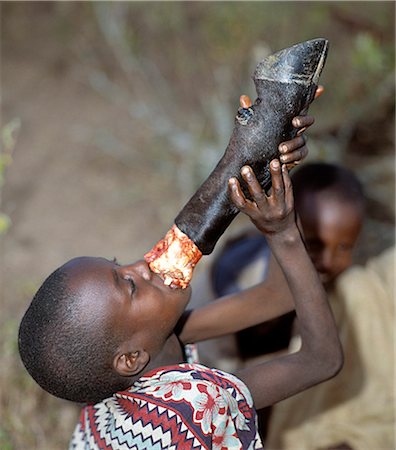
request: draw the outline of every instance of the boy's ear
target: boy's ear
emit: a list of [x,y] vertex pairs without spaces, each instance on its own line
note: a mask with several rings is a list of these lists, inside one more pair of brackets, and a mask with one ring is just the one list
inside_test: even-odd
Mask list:
[[143,370],[148,363],[150,359],[149,354],[144,350],[138,350],[130,352],[122,353],[117,353],[113,361],[113,366],[117,373],[122,376],[129,377],[137,374]]

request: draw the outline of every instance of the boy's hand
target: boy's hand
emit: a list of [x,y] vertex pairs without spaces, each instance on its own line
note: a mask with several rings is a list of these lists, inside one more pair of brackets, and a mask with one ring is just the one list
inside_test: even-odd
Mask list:
[[294,204],[293,198],[292,185],[286,165],[281,165],[279,160],[271,160],[270,167],[272,183],[271,193],[267,196],[258,181],[251,167],[247,166],[242,167],[241,174],[248,187],[252,200],[247,199],[243,193],[237,178],[234,177],[229,179],[229,190],[232,201],[239,210],[249,216],[256,227],[262,232],[268,235],[282,232],[295,223]]
[[298,129],[296,137],[288,141],[285,141],[279,144],[278,149],[281,154],[280,159],[281,163],[286,164],[288,169],[291,169],[297,165],[306,157],[308,153],[308,149],[303,134],[306,129],[314,123],[314,117],[306,115],[307,116],[301,115],[292,118],[292,124],[294,128]]
[[[281,163],[286,164],[289,170],[299,164],[308,154],[308,149],[303,134],[306,129],[313,124],[315,120],[313,116],[306,115],[302,110],[299,116],[294,117],[292,120],[292,124],[294,128],[298,129],[297,134],[295,138],[281,143],[278,148],[281,154],[280,159]],[[324,87],[320,84],[315,91],[315,99],[321,96],[324,91]]]
[[[304,111],[301,111],[300,114],[292,119],[292,124],[294,128],[298,130],[295,138],[291,139],[291,140],[280,143],[278,149],[281,154],[280,159],[281,163],[286,164],[289,170],[299,164],[308,154],[308,149],[303,134],[306,130],[309,127],[313,124],[315,120],[313,116],[306,115]],[[251,107],[252,102],[248,95],[240,95],[240,107],[247,110]],[[320,84],[315,91],[315,99],[322,95],[324,91],[324,87]]]

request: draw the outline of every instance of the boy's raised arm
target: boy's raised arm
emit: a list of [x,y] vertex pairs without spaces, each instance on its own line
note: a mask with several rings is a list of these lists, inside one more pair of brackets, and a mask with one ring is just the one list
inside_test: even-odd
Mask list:
[[235,293],[210,301],[202,306],[193,310],[187,310],[182,319],[180,325],[179,339],[185,344],[198,342],[230,334],[278,317],[294,309],[293,299],[283,274],[274,258],[271,254],[268,273],[265,281],[240,292]]
[[324,290],[305,248],[296,224],[291,181],[285,166],[281,167],[279,161],[273,160],[270,166],[272,181],[272,192],[268,197],[260,186],[251,168],[246,166],[241,170],[242,176],[247,185],[252,200],[246,199],[237,180],[230,179],[230,189],[232,200],[241,211],[249,216],[257,228],[264,233],[273,254],[282,269],[294,301],[302,343],[301,349],[297,353],[286,355],[256,366],[241,370],[237,375],[246,383],[252,394],[257,409],[273,404],[335,375],[342,368],[343,357],[336,326]]
[[[264,282],[242,292],[226,296],[215,301],[210,301],[205,305],[192,311],[187,311],[180,322],[178,327],[180,340],[185,344],[213,338],[238,331],[274,318],[286,313],[294,309],[294,303],[287,284],[277,263],[271,258],[268,277]],[[281,162],[290,168],[296,165],[304,159],[308,152],[302,133],[315,122],[313,116],[300,116],[293,117],[292,124],[297,132],[297,136],[288,141],[282,142],[279,146]],[[317,91],[317,97],[324,91],[321,85]]]

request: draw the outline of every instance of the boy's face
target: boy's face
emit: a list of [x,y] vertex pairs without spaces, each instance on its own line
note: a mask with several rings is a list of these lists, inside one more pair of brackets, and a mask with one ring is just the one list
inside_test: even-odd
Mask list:
[[165,341],[172,333],[173,329],[188,303],[191,294],[190,289],[172,289],[165,285],[159,276],[150,271],[145,261],[139,261],[129,265],[120,266],[117,262],[95,257],[80,257],[67,262],[67,269],[71,276],[70,288],[75,292],[80,300],[82,319],[88,326],[95,326],[106,327],[109,333],[120,337],[121,341],[132,339],[138,348],[143,348],[150,353],[155,354],[160,352]]
[[301,221],[306,247],[315,267],[319,274],[322,282],[326,286],[330,285],[340,274],[352,264],[353,250],[361,229],[363,218],[362,210],[351,202],[343,202],[325,192],[318,193],[305,193],[296,206]]

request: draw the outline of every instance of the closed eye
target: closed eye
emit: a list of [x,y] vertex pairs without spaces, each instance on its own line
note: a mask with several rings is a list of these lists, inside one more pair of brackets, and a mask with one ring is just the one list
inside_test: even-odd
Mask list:
[[[128,282],[131,288],[131,296],[135,293],[136,289],[136,285],[134,281],[130,275],[124,277],[124,280]],[[119,276],[118,271],[115,270],[113,271],[115,280],[118,285],[119,282]],[[111,262],[115,265],[119,267],[121,266],[118,261],[116,257],[114,257]]]
[[133,279],[129,276],[125,278],[129,283],[131,287],[131,295],[133,295],[135,293],[136,289],[136,285]]

